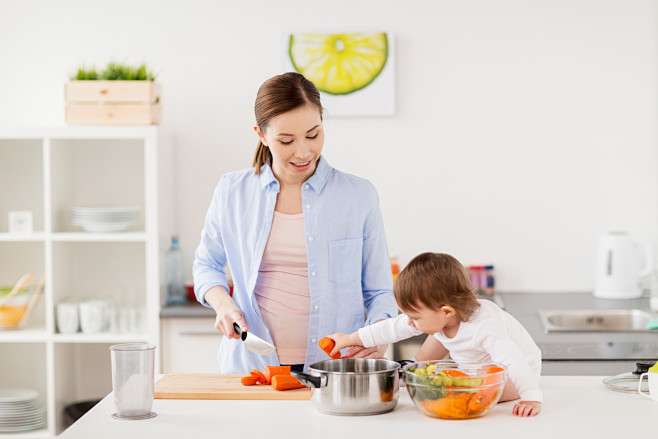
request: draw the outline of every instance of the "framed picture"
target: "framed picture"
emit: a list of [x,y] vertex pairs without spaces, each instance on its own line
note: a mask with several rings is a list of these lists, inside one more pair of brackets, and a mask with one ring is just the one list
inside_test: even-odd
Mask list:
[[377,33],[293,33],[284,35],[284,71],[297,71],[313,82],[322,94],[322,102],[329,116],[393,116],[395,112],[395,48],[393,35],[390,31]]

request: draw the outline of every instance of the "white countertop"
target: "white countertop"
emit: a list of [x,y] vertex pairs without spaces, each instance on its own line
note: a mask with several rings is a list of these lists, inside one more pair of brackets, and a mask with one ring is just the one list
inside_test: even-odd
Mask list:
[[262,438],[271,437],[302,438],[362,438],[374,435],[384,437],[433,437],[440,435],[458,434],[462,437],[555,439],[574,438],[612,438],[649,437],[658,431],[658,403],[639,395],[611,391],[601,382],[604,377],[588,376],[544,376],[540,384],[545,398],[542,412],[536,417],[522,418],[512,415],[513,402],[499,404],[483,417],[469,420],[445,420],[426,417],[412,403],[405,388],[400,389],[398,407],[386,414],[370,416],[333,416],[319,413],[309,401],[155,400],[153,409],[157,414],[156,418],[136,421],[116,420],[111,417],[114,407],[111,393],[63,434],[60,438],[158,438]]

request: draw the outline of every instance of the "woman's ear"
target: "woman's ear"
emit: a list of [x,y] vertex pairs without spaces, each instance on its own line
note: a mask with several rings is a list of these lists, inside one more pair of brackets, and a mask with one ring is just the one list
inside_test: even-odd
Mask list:
[[440,308],[440,309],[443,313],[445,317],[451,317],[455,315],[456,315],[456,311],[453,306],[445,305]]
[[267,144],[265,142],[264,134],[263,133],[258,125],[254,125],[254,130],[258,136],[263,145],[267,146]]

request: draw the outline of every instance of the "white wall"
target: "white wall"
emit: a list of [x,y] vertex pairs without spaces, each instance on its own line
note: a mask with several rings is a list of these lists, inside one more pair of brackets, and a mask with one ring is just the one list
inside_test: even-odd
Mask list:
[[619,228],[655,244],[658,233],[657,70],[656,0],[352,0],[150,1],[0,0],[0,126],[62,125],[64,119],[63,84],[79,64],[103,66],[109,61],[146,62],[157,71],[164,90],[164,129],[174,134],[177,149],[176,184],[176,221],[189,269],[214,185],[222,173],[250,165],[256,140],[253,130],[253,103],[258,85],[281,70],[281,34],[291,31],[387,30],[396,33],[397,115],[389,118],[328,118],[325,155],[334,167],[371,179],[379,191],[391,250],[404,262],[425,250],[451,252],[466,264],[495,263],[500,289],[508,291],[559,291],[592,290],[596,235]]

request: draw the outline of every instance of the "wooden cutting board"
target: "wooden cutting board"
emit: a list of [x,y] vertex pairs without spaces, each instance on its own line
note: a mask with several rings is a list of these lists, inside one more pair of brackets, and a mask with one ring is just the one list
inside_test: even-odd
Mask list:
[[274,390],[271,385],[260,384],[252,386],[243,386],[239,380],[246,374],[166,374],[154,385],[154,395],[156,399],[195,399],[218,400],[309,400],[311,396],[310,388],[297,389],[284,391]]

